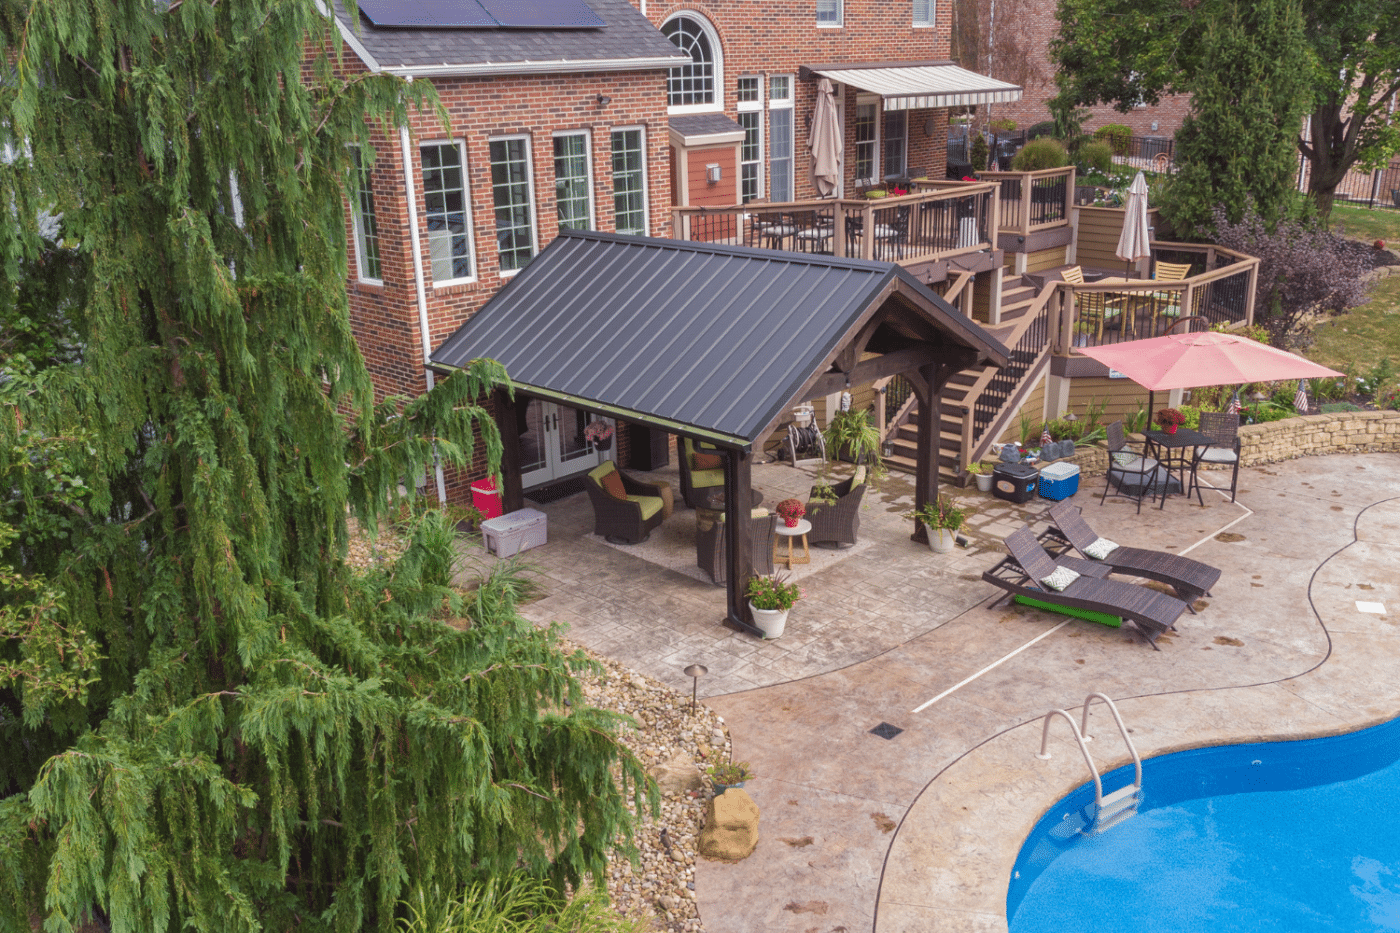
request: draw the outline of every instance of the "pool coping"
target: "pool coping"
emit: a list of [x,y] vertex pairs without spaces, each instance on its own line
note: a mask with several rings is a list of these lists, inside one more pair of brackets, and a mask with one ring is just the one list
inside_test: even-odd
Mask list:
[[[1084,783],[1088,773],[1064,723],[1052,725],[1049,761],[1037,760],[1043,719],[1036,718],[1005,730],[971,748],[932,779],[909,806],[886,856],[876,908],[875,933],[1007,930],[1006,891],[1023,842],[1053,804]],[[1272,682],[1246,686],[1225,686],[1126,698],[1116,701],[1143,759],[1201,747],[1324,737],[1356,731],[1400,716],[1400,684],[1381,676],[1387,663],[1400,659],[1400,634],[1324,620],[1314,605],[1312,610],[1329,641],[1328,654],[1309,670]],[[1104,737],[1091,745],[1101,774],[1132,761],[1103,709],[1091,713],[1091,731]],[[1362,521],[1383,520],[1389,510],[1400,514],[1400,499],[1391,498],[1367,505],[1354,520],[1352,541],[1319,563],[1309,582],[1309,595],[1319,572],[1362,540]]]

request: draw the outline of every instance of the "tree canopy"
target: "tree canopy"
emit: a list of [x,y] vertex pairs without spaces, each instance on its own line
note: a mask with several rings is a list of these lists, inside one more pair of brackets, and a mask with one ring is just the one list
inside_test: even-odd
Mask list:
[[[1309,193],[1323,218],[1329,213],[1336,186],[1353,166],[1378,167],[1400,148],[1400,126],[1390,108],[1392,96],[1400,89],[1400,5],[1390,0],[1300,0],[1310,54],[1305,73],[1310,91],[1305,98],[1311,141],[1297,143],[1310,165]],[[1057,14],[1062,28],[1050,47],[1060,91],[1051,106],[1058,114],[1096,103],[1111,103],[1125,113],[1138,103],[1157,104],[1167,94],[1190,93],[1205,64],[1206,28],[1230,15],[1231,0],[1060,0]]]
[[374,131],[404,121],[408,107],[436,107],[428,82],[335,71],[339,37],[313,0],[172,0],[168,3],[0,2],[0,122],[9,132],[0,190],[12,222],[0,226],[0,314],[29,324],[0,364],[0,817],[0,928],[65,930],[98,913],[117,931],[389,930],[411,889],[444,892],[522,866],[562,887],[599,871],[646,797],[640,765],[615,740],[616,720],[585,705],[554,633],[530,626],[514,611],[520,585],[508,570],[483,582],[468,600],[455,589],[451,527],[433,515],[416,524],[403,557],[365,574],[345,563],[351,516],[372,528],[435,458],[463,464],[476,433],[494,464],[501,439],[479,400],[506,380],[498,365],[481,360],[419,399],[377,404],[347,319],[344,209],[357,145],[369,157]]

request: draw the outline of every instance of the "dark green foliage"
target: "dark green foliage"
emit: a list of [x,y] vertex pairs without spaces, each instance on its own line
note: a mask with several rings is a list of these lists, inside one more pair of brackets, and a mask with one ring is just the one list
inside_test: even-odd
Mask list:
[[1102,140],[1110,145],[1112,154],[1122,156],[1127,155],[1130,142],[1133,134],[1131,128],[1123,124],[1106,124],[1097,128],[1093,133],[1094,139]]
[[1361,407],[1347,401],[1322,403],[1319,407],[1320,412],[1326,414],[1361,411]]
[[1053,136],[1055,132],[1055,124],[1053,120],[1035,123],[1027,129],[1027,136],[1028,140],[1048,136]]
[[1012,159],[1011,167],[1013,171],[1033,171],[1063,167],[1069,164],[1069,156],[1064,147],[1059,141],[1052,138],[1045,137],[1029,141]]
[[[1309,195],[1325,222],[1337,184],[1353,166],[1380,167],[1400,146],[1400,128],[1391,112],[1391,99],[1400,87],[1400,5],[1391,0],[1300,0],[1310,54],[1299,73],[1307,85],[1302,100],[1310,125],[1310,143],[1297,145],[1310,161]],[[1056,13],[1062,28],[1050,47],[1060,93],[1048,105],[1058,120],[1078,107],[1107,102],[1126,113],[1139,103],[1156,104],[1167,94],[1192,92],[1195,81],[1212,66],[1205,64],[1207,29],[1233,17],[1237,0],[1061,0]]]
[[1272,226],[1287,214],[1295,190],[1298,128],[1310,93],[1308,74],[1309,59],[1298,0],[1243,0],[1227,4],[1219,17],[1207,24],[1201,41],[1200,68],[1190,86],[1192,94],[1191,111],[1177,135],[1175,160],[1179,169],[1167,185],[1161,210],[1179,238],[1208,239],[1212,228],[1212,211],[1220,205],[1231,222],[1240,222],[1246,204],[1252,201],[1267,225]]
[[976,132],[970,147],[969,157],[974,170],[980,172],[987,168],[990,151],[990,147],[984,135],[980,132]]
[[[411,885],[443,891],[521,866],[562,886],[597,871],[643,798],[640,766],[616,744],[614,720],[585,706],[553,634],[525,623],[513,609],[519,582],[505,574],[484,582],[468,605],[452,589],[451,530],[440,516],[424,516],[399,562],[364,576],[345,565],[349,514],[370,526],[396,508],[401,477],[466,459],[475,432],[494,463],[500,436],[478,401],[505,378],[498,365],[482,360],[420,399],[376,404],[348,323],[343,209],[355,142],[368,143],[366,116],[397,124],[410,106],[435,106],[429,85],[380,74],[337,80],[324,54],[304,66],[302,47],[333,48],[337,33],[311,0],[181,0],[116,6],[61,0],[0,7],[0,61],[15,64],[0,85],[0,117],[31,154],[0,162],[0,200],[12,213],[0,230],[4,320],[29,319],[24,356],[0,360],[0,847],[0,929],[69,930],[92,910],[120,933],[389,930]],[[58,236],[46,236],[44,216],[62,218]]]
[[1092,141],[1080,146],[1077,159],[1078,164],[1086,169],[1105,175],[1113,170],[1113,150],[1109,143],[1102,141]]
[[439,892],[431,898],[419,889],[411,900],[409,918],[402,926],[403,933],[640,933],[646,921],[623,919],[610,905],[605,891],[591,887],[585,888],[566,900],[557,890],[529,875],[514,873],[474,885],[460,895],[448,896]]

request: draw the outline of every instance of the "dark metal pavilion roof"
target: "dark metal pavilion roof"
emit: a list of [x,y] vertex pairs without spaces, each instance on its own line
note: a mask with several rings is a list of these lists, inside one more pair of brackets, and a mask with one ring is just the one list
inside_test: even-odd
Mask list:
[[750,446],[816,374],[826,372],[836,351],[896,291],[952,343],[976,350],[981,358],[1002,362],[1008,353],[996,340],[895,264],[684,241],[565,230],[431,356],[433,364],[457,368],[481,356],[501,362],[516,386],[529,393],[743,446]]

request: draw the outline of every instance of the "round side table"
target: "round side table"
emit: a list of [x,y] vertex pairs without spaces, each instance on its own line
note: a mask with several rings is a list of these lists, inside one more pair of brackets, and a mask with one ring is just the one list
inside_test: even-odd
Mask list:
[[[789,527],[780,519],[775,528],[774,551],[774,563],[784,562],[790,570],[794,564],[803,564],[810,563],[810,553],[807,537],[812,528],[811,522],[805,519],[799,519],[797,526]],[[794,553],[794,541],[800,537],[802,551],[800,555]],[[786,538],[787,550],[785,555],[780,553],[781,547],[778,537]]]

